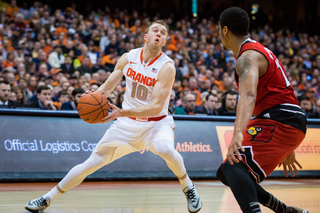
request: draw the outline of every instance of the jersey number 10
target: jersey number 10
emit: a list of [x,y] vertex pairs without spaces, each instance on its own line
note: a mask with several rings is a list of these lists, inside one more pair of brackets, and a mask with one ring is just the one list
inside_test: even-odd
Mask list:
[[140,100],[145,101],[147,97],[148,91],[148,89],[144,86],[140,84],[139,85],[137,88],[137,84],[138,83],[134,82],[132,84],[132,90],[131,97],[134,98],[136,97],[137,98]]

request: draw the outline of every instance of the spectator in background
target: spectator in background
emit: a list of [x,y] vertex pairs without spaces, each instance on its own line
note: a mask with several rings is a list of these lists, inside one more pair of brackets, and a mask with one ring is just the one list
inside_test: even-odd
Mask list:
[[313,108],[312,103],[310,99],[306,94],[303,94],[299,96],[298,97],[299,104],[301,108],[305,113],[307,117],[309,117],[313,111]]
[[185,106],[184,110],[186,115],[195,115],[194,110],[195,112],[196,106],[196,97],[192,94],[187,94],[183,99],[184,104]]
[[19,12],[19,9],[16,3],[16,0],[11,0],[11,2],[6,9],[6,14],[10,16],[11,17],[13,17],[14,14]]
[[34,102],[38,100],[37,93],[38,89],[42,86],[46,85],[44,81],[38,81],[36,86],[36,90],[33,96],[30,98],[29,103],[30,103]]
[[44,80],[45,78],[48,74],[48,68],[46,64],[47,63],[43,63],[39,65],[39,70],[37,75],[35,76],[39,79],[37,80]]
[[1,73],[4,69],[4,66],[3,65],[4,61],[2,56],[0,53],[0,71]]
[[181,90],[179,94],[179,99],[175,101],[177,102],[175,102],[176,106],[178,106],[184,108],[185,108],[185,106],[183,102],[183,99],[186,95],[191,93],[190,89],[189,88],[185,88]]
[[96,64],[97,60],[98,56],[99,58],[99,53],[97,52],[95,52],[94,47],[94,43],[91,39],[88,44],[88,51],[87,56],[89,57],[92,64]]
[[3,64],[3,65],[5,68],[8,67],[15,67],[15,64],[16,66],[14,59],[15,61],[15,56],[13,52],[11,51],[10,50],[7,54],[7,59]]
[[20,77],[18,81],[18,85],[20,89],[23,94],[25,101],[24,99],[24,103],[28,103],[31,97],[32,97],[32,93],[29,92],[27,88],[28,88],[28,82],[26,78],[22,77]]
[[316,89],[314,88],[310,88],[308,91],[307,95],[309,98],[313,106],[315,103],[316,93]]
[[72,99],[73,101],[63,103],[61,107],[61,110],[77,110],[77,106],[82,94],[86,93],[85,92],[82,88],[77,88],[72,91]]
[[[123,91],[119,93],[118,96],[117,102],[116,106],[121,109],[122,109],[122,103],[124,100],[124,93],[126,92]],[[99,86],[98,84],[97,86]]]
[[[9,96],[9,100],[13,101],[17,101],[17,96],[15,92],[11,91]],[[1,107],[1,106],[0,105],[0,107]]]
[[69,95],[67,91],[66,90],[62,90],[62,91],[58,93],[58,102],[53,102],[53,103],[57,109],[57,110],[61,110],[61,108],[62,104],[63,104],[70,101],[69,99]]
[[108,71],[113,71],[115,67],[115,63],[116,63],[115,59],[118,54],[119,53],[115,50],[111,50],[111,52],[103,57],[102,62],[102,63],[104,66],[107,72]]
[[44,80],[46,85],[52,85],[54,81],[53,78],[53,76],[51,75],[47,75]]
[[[36,77],[34,76],[30,76],[30,78],[28,80],[28,86],[27,90],[29,94],[30,92],[33,96],[34,95],[36,91],[37,81]],[[28,100],[27,102],[29,102]]]
[[223,93],[222,98],[222,106],[218,109],[217,110],[219,115],[231,116],[235,116],[236,114],[237,97],[238,93],[232,90],[227,90],[227,91]]
[[75,88],[73,87],[75,86],[69,85],[66,90],[69,95],[69,97],[70,101],[68,102],[74,101],[73,100],[72,92],[74,91]]
[[199,90],[198,89],[198,83],[196,78],[194,77],[190,77],[189,80],[189,88],[192,94],[192,92],[195,92],[197,95],[196,100],[196,104],[198,107],[201,103],[201,94]]
[[9,82],[11,86],[13,86],[17,85],[16,80],[14,73],[14,71],[12,67],[8,67],[7,69],[6,67],[5,73],[6,71],[5,80]]
[[53,104],[53,102],[51,99],[51,95],[52,91],[51,90],[48,86],[44,85],[42,86],[40,86],[37,90],[37,96],[38,100],[35,101],[27,104],[23,107],[38,108],[36,109],[47,110],[56,110],[56,108]]
[[79,71],[80,75],[84,75],[85,73],[89,73],[90,75],[92,74],[92,70],[90,66],[90,59],[86,56],[82,59],[82,63],[81,65],[77,70]]
[[119,44],[118,44],[116,35],[115,34],[111,36],[111,39],[109,44],[107,44],[109,45],[105,47],[104,55],[107,55],[111,53],[112,52],[117,52],[118,54],[119,48]]
[[216,103],[218,102],[218,98],[217,95],[210,93],[206,96],[204,106],[200,106],[195,112],[197,114],[217,115],[219,115],[217,110],[216,109]]
[[32,51],[31,52],[32,58],[37,58],[39,53],[41,50],[41,45],[39,41],[37,41],[34,43],[34,47]]
[[45,63],[47,66],[48,70],[52,69],[51,68],[50,64],[47,61],[47,53],[41,50],[38,53],[38,54],[37,58],[33,58],[32,61],[35,62],[36,66],[36,70],[39,70],[39,65],[43,63]]
[[54,51],[49,54],[49,62],[50,66],[51,66],[55,68],[60,68],[62,63],[64,63],[65,57],[62,55],[62,51],[61,46],[57,45],[55,46],[54,47]]
[[320,98],[316,98],[315,101],[315,111],[311,114],[310,114],[309,118],[320,118]]
[[20,32],[20,28],[19,27],[15,27],[12,31],[11,41],[12,45],[13,48],[16,49],[17,49],[19,41],[21,38]]
[[[98,83],[91,83],[90,86],[89,90],[92,91],[92,90],[95,91],[99,88],[100,85],[96,84]],[[120,98],[117,98],[117,105],[118,103],[118,99]],[[120,108],[122,108],[121,106]]]
[[103,57],[101,56],[100,55],[97,59],[97,63],[93,65],[92,69],[92,73],[96,73],[98,70],[102,69],[106,71],[107,71],[107,67],[105,65],[104,67],[103,61]]
[[3,108],[14,108],[19,107],[22,105],[17,101],[9,100],[9,97],[11,92],[11,88],[9,82],[5,81],[0,81],[0,107]]
[[22,90],[17,86],[13,86],[12,85],[11,90],[16,93],[16,97],[18,102],[19,102],[22,107],[24,106],[26,102],[24,94]]
[[176,96],[174,90],[172,90],[170,96],[168,110],[169,114],[177,114],[184,115],[185,113],[184,109],[180,107],[177,107],[175,104],[175,98]]
[[111,92],[108,98],[107,98],[111,104],[116,105],[117,103],[117,98],[115,93],[113,92]]
[[73,74],[74,74],[75,70],[71,63],[72,62],[71,60],[71,56],[67,55],[65,58],[65,60],[63,64],[61,65],[61,69],[65,76],[68,78]]

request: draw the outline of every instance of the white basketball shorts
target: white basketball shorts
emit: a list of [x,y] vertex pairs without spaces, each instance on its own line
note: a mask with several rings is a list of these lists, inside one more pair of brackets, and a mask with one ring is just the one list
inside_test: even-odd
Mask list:
[[172,116],[168,116],[159,121],[154,121],[144,122],[136,121],[126,117],[122,117],[117,119],[110,127],[106,132],[94,149],[92,155],[99,158],[106,164],[109,164],[117,159],[121,158],[123,156],[133,152],[140,151],[145,148],[153,152],[153,144],[158,141],[161,141],[161,143],[169,143],[174,149],[174,131],[175,125]]

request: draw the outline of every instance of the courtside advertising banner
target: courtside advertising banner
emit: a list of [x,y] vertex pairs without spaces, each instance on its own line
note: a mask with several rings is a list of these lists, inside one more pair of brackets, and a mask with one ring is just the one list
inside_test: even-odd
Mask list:
[[[78,118],[52,117],[38,116],[17,116],[1,115],[0,138],[0,174],[5,174],[16,175],[20,173],[26,173],[35,174],[44,172],[48,174],[58,172],[66,173],[74,166],[81,163],[87,159],[98,142],[112,123],[100,124],[88,124]],[[227,153],[227,148],[231,141],[233,132],[233,121],[224,121],[184,120],[175,120],[175,148],[183,157],[188,173],[201,177],[215,177],[216,172]],[[155,177],[153,173],[160,172],[165,172],[163,178],[169,174],[169,177],[175,177],[162,158],[145,149],[132,153],[117,160],[102,168],[97,172],[108,172],[113,174],[113,177],[117,177],[117,172],[122,175],[126,172],[135,172],[136,177],[143,173]],[[303,165],[303,170],[320,170],[320,154],[319,125],[314,125],[308,128],[307,135],[304,141],[298,148],[296,152],[298,161]]]
[[[0,172],[54,172],[58,171],[67,172],[74,166],[81,163],[89,157],[95,146],[113,122],[105,124],[88,124],[78,118],[44,117],[30,116],[1,116],[0,155]],[[200,121],[175,121],[176,126],[175,131],[175,149],[182,154],[186,166],[189,171],[216,171],[222,160],[219,144],[214,126],[212,122]],[[117,160],[99,170],[100,171],[170,171],[163,159],[147,150],[144,149],[139,152],[132,153]]]

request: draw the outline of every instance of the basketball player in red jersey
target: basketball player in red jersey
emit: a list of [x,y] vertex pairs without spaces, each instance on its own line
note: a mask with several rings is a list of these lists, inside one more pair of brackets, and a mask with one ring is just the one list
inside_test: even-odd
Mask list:
[[202,202],[197,192],[194,184],[187,174],[185,166],[182,157],[174,148],[174,124],[172,116],[168,116],[169,97],[171,92],[175,77],[174,61],[161,51],[162,48],[166,43],[169,31],[168,27],[161,19],[149,25],[144,36],[145,44],[143,48],[134,49],[127,53],[123,54],[117,63],[115,69],[106,81],[99,87],[97,91],[103,93],[107,98],[109,96],[123,76],[126,75],[126,89],[121,109],[111,104],[112,112],[101,120],[104,122],[108,122],[117,118],[98,143],[89,158],[84,162],[72,168],[64,178],[50,191],[41,197],[29,201],[25,208],[29,211],[36,213],[47,208],[50,205],[63,193],[78,185],[84,180],[86,176],[122,157],[133,152],[140,151],[144,148],[162,157],[166,162],[168,166],[180,181],[181,188],[186,196],[188,211],[194,213],[199,211],[202,207]]
[[[284,68],[274,54],[258,42],[253,40],[248,37],[249,25],[250,20],[247,13],[241,8],[233,7],[225,10],[220,16],[220,34],[222,43],[226,49],[232,50],[237,58],[235,78],[238,85],[240,97],[238,103],[233,137],[230,145],[228,149],[227,158],[222,164],[217,172],[217,178],[226,185],[230,187],[239,205],[244,213],[257,213],[261,212],[259,203],[278,213],[307,213],[308,211],[296,207],[288,206],[263,189],[259,184],[275,169],[277,165],[282,164],[287,175],[287,166],[294,177],[294,171],[298,173],[296,165],[302,168],[295,158],[294,151],[304,139],[306,131],[306,118],[298,103],[291,86],[286,76]],[[256,117],[251,120],[252,114]]]

